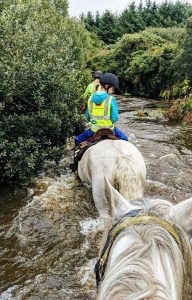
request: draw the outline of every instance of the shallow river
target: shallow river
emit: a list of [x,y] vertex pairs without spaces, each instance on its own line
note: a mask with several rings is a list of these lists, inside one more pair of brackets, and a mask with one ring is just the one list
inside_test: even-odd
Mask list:
[[[41,299],[46,300],[73,299],[84,300],[96,299],[95,279],[93,271],[98,251],[99,240],[101,235],[96,211],[92,200],[90,188],[83,186],[76,174],[72,173],[68,167],[71,157],[67,156],[60,162],[59,166],[50,165],[47,172],[38,177],[30,189],[22,191],[12,191],[6,187],[1,187],[0,202],[0,300],[37,300]],[[164,198],[176,203],[192,195],[192,128],[180,126],[168,126],[161,117],[160,103],[153,101],[142,99],[131,98],[118,100],[121,114],[118,127],[128,134],[130,141],[138,147],[146,161],[148,185],[145,192],[146,196]],[[192,299],[192,284],[190,280],[185,289],[184,300]],[[139,115],[138,110],[144,110]]]

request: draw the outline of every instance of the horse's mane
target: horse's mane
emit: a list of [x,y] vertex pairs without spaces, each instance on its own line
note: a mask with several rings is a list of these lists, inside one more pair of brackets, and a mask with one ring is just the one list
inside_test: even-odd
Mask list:
[[[107,300],[130,300],[153,299],[172,300],[168,290],[159,282],[155,280],[151,256],[157,255],[162,258],[162,262],[166,261],[165,252],[171,259],[171,265],[173,270],[174,278],[178,291],[178,298],[182,300],[183,285],[185,281],[187,273],[191,273],[192,260],[190,243],[186,234],[182,229],[175,224],[176,229],[181,241],[182,247],[181,250],[175,240],[166,229],[157,224],[146,224],[134,225],[129,227],[120,234],[115,241],[111,251],[120,238],[128,233],[133,236],[136,242],[126,249],[106,271],[104,279],[101,285],[98,300],[104,299]],[[139,215],[145,215],[152,214],[162,219],[174,222],[174,216],[172,216],[172,220],[166,218],[170,210],[171,203],[163,200],[143,200],[137,201],[137,205],[143,208],[143,211]],[[163,266],[166,274],[170,274],[165,262]],[[167,277],[167,281],[171,278]],[[157,297],[157,293],[161,295]]]

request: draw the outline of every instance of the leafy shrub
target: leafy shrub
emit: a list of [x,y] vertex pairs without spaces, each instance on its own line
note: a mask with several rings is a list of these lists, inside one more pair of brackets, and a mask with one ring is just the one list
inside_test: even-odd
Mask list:
[[192,111],[192,95],[191,98],[188,99],[182,102],[181,101],[180,107],[181,113],[186,115],[187,114]]
[[[81,18],[85,23],[87,30],[94,32],[107,44],[116,42],[118,38],[123,36],[123,34],[139,32],[147,28],[153,27],[153,33],[158,33],[164,38],[174,42],[177,37],[177,32],[176,27],[183,27],[189,17],[192,16],[192,5],[186,1],[182,1],[178,0],[174,3],[175,2],[164,0],[161,4],[154,1],[149,0],[145,1],[140,1],[140,4],[136,4],[137,1],[133,1],[129,3],[125,9],[119,15],[112,13],[108,10],[107,10],[100,15],[98,11],[95,16],[89,11],[86,15],[82,14]],[[167,32],[166,28],[170,28]]]
[[184,28],[172,27],[164,28],[158,27],[160,28],[155,28],[149,27],[147,30],[148,32],[156,35],[167,41],[173,42],[180,42],[183,38],[185,33],[185,29]]
[[174,101],[170,109],[165,113],[165,117],[169,119],[171,121],[176,121],[174,122],[182,121],[189,124],[192,124],[192,95],[190,95],[189,98],[182,99],[178,99]]
[[162,38],[159,33],[153,33],[152,29],[133,34],[125,34],[115,45],[110,48],[99,51],[92,61],[92,65],[96,68],[102,64],[105,71],[114,72],[120,79],[121,87],[123,92],[128,92],[135,95],[141,95],[147,97],[152,97],[154,98],[159,97],[162,90],[171,85],[172,81],[172,62],[177,52],[177,44],[169,41]]
[[0,48],[1,52],[0,63],[0,133],[0,154],[0,161],[1,181],[16,182],[25,182],[42,167],[44,158],[52,158],[57,160],[63,152],[63,145],[67,137],[82,130],[82,117],[79,113],[80,103],[79,97],[85,84],[85,77],[90,73],[86,68],[86,62],[88,54],[86,45],[89,41],[89,37],[82,24],[74,19],[70,19],[67,15],[67,0],[31,1],[18,0],[5,5],[0,17]]
[[187,79],[185,79],[181,82],[179,82],[174,84],[170,87],[163,91],[161,91],[161,95],[164,99],[168,100],[177,98],[181,98],[187,96],[188,96],[191,91],[190,81]]

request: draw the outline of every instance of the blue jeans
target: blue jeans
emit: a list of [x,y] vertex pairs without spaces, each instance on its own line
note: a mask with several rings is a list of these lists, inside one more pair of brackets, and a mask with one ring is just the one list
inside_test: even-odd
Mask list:
[[[77,136],[75,140],[75,145],[77,145],[86,140],[90,138],[94,135],[94,133],[91,129],[87,129],[89,130],[86,130],[82,133]],[[128,141],[128,137],[119,129],[115,127],[114,130],[115,135],[120,139],[127,141]]]

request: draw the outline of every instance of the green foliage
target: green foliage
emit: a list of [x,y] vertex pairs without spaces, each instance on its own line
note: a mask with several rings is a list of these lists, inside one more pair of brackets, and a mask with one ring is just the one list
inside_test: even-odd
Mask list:
[[115,30],[116,19],[115,15],[108,10],[106,10],[100,19],[99,28],[97,29],[97,33],[100,39],[106,43],[107,44],[111,44],[115,42],[117,37],[116,36],[116,28]]
[[168,100],[173,99],[180,98],[188,96],[191,91],[192,87],[191,89],[190,83],[188,79],[184,79],[182,82],[178,82],[172,85],[172,86],[161,92],[161,96],[165,99]]
[[151,27],[147,29],[148,32],[156,35],[167,41],[174,42],[172,43],[177,43],[181,41],[182,40],[184,35],[185,35],[185,29],[183,28],[174,27],[162,28],[151,28]]
[[104,47],[103,49],[97,50],[96,54],[94,51],[94,55],[90,56],[89,65],[90,69],[95,70],[102,70],[103,73],[108,72],[110,70],[111,60],[111,50]]
[[82,21],[84,21],[86,29],[91,32],[92,31],[94,32],[93,28],[95,27],[95,22],[93,14],[92,15],[91,11],[88,11],[86,18],[83,13],[80,17]]
[[161,92],[161,96],[167,99],[174,99],[171,107],[166,114],[169,120],[178,121],[182,121],[187,123],[192,124],[192,77],[191,64],[192,56],[191,52],[192,42],[192,18],[189,18],[186,25],[183,36],[180,40],[178,44],[178,49],[177,54],[174,59],[172,65],[173,72],[172,73],[172,84],[165,89],[165,90]]
[[63,144],[68,136],[78,132],[82,129],[82,116],[78,113],[81,104],[79,99],[86,77],[89,72],[86,68],[86,63],[88,55],[87,45],[89,37],[81,23],[67,17],[67,0],[41,1],[35,2],[27,0],[17,0],[4,7],[0,17],[0,49],[1,53],[0,62],[0,146],[0,161],[1,181],[16,182],[24,182],[41,169],[44,158],[57,159],[63,152]]
[[87,42],[87,49],[89,52],[89,56],[98,51],[102,48],[104,47],[104,43],[99,39],[98,40],[98,36],[93,32],[89,32],[88,35],[89,33],[89,38]]
[[120,37],[124,34],[129,33],[135,33],[143,30],[149,27],[163,28],[174,27],[182,27],[185,25],[186,21],[192,14],[192,5],[186,2],[178,1],[174,3],[170,1],[165,1],[159,4],[154,1],[148,0],[143,6],[141,2],[137,7],[134,2],[130,3],[128,7],[119,15],[117,16],[111,13],[107,10],[100,16],[98,12],[96,16],[95,16],[89,12],[86,17],[84,14],[82,19],[85,23],[88,30],[96,33],[98,37],[108,44],[113,43]]
[[123,92],[128,92],[135,95],[139,95],[156,98],[160,96],[161,91],[166,89],[166,87],[171,85],[172,81],[172,62],[177,52],[177,44],[164,39],[160,35],[153,33],[152,29],[148,29],[139,33],[131,34],[126,34],[114,45],[109,49],[102,50],[98,52],[92,63],[95,69],[103,65],[104,71],[114,72],[120,78],[121,86]]
[[192,111],[192,94],[190,98],[189,98],[185,101],[180,104],[180,109],[182,114],[187,114]]
[[184,30],[182,39],[180,39],[179,44],[178,50],[172,65],[173,71],[173,84],[166,89],[166,90],[161,92],[162,96],[167,99],[172,99],[187,97],[191,93],[192,85],[192,77],[191,64],[192,56],[191,52],[192,42],[192,18],[189,18],[187,22],[186,27]]
[[132,54],[130,63],[128,67],[125,71],[125,79],[132,84],[132,93],[144,96],[151,97],[155,97],[155,98],[159,97],[161,91],[169,82],[170,69],[169,71],[170,60],[174,58],[175,49],[174,45],[168,44],[164,44],[166,45],[160,46],[152,47],[144,51],[138,51]]
[[182,99],[178,99],[175,101],[173,103],[170,109],[165,113],[165,117],[166,117],[171,121],[177,122],[180,121],[190,124],[192,124],[192,94],[191,94],[186,98]]
[[[137,7],[133,1],[119,16],[114,15],[107,11],[102,16],[97,13],[96,17],[92,16],[90,30],[95,32],[107,45],[98,50],[90,57],[89,66],[92,70],[100,69],[106,72],[113,72],[119,77],[122,92],[147,97],[159,98],[162,97],[168,100],[179,98],[179,100],[174,102],[169,115],[170,119],[192,122],[191,102],[192,78],[192,71],[191,67],[192,55],[192,5],[187,2],[178,1],[174,3],[170,1],[165,1],[159,4],[151,0],[147,0],[143,6],[142,1]],[[86,15],[83,20],[86,22]]]
[[[176,68],[176,76],[180,78],[181,79],[183,79],[186,75],[192,85],[192,70],[191,66],[192,56],[192,50],[191,52],[192,46],[192,17],[188,19],[186,26],[186,33],[183,40],[182,40],[180,52],[175,62]],[[182,69],[181,67],[182,65]]]
[[136,7],[134,2],[130,4],[128,8],[124,10],[118,19],[117,27],[118,35],[119,36],[121,36],[126,33],[133,33],[138,32],[145,29],[145,22],[141,15],[141,11],[138,11]]

